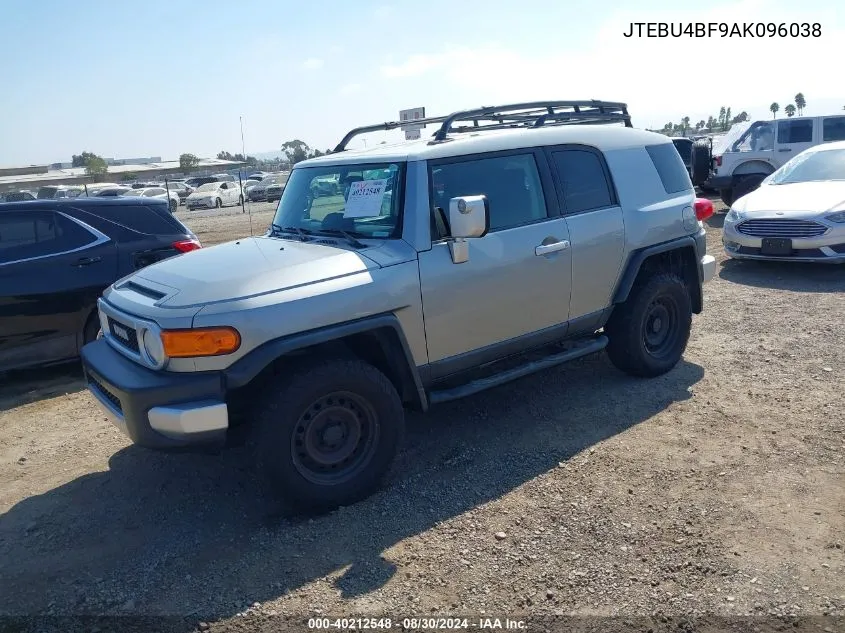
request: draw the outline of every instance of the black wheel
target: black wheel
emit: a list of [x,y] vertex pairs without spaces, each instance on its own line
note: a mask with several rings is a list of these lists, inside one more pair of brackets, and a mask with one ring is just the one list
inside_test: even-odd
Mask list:
[[302,511],[325,512],[342,505],[349,505],[369,496],[379,488],[397,453],[404,433],[404,410],[396,390],[387,377],[371,365],[359,360],[327,360],[298,371],[284,388],[272,395],[256,426],[258,459],[272,483],[286,499]]
[[733,189],[733,202],[757,189],[762,181],[767,176],[762,174],[753,174],[750,175],[739,177],[735,183]]
[[694,185],[699,186],[705,182],[709,176],[711,165],[711,155],[710,142],[706,140],[700,140],[693,143],[691,158],[691,178]]
[[610,359],[617,368],[634,376],[653,377],[668,372],[679,362],[686,348],[690,333],[692,317],[690,297],[682,279],[673,273],[657,273],[637,283],[626,301],[615,308],[605,329],[609,342],[607,349]]
[[729,189],[719,189],[719,195],[721,200],[726,206],[730,207],[733,203],[735,199],[734,196],[734,189],[733,188]]
[[83,345],[87,344],[102,337],[102,333],[99,320],[96,311],[88,318],[83,331]]
[[222,205],[222,200],[219,198],[218,197],[215,201],[215,208],[222,208],[223,204]]
[[169,203],[169,207],[171,214],[175,213],[178,207],[178,202],[175,200],[170,199]]

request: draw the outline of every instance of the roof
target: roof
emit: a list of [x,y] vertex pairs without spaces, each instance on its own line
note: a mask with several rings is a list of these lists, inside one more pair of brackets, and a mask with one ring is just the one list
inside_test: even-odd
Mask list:
[[648,145],[671,143],[671,139],[661,134],[627,127],[601,124],[597,125],[579,125],[483,131],[450,135],[447,141],[430,144],[430,138],[357,150],[347,150],[296,163],[295,168],[338,164],[428,160],[447,157],[540,146],[571,144],[584,144],[606,151],[638,147]]
[[85,207],[110,206],[135,206],[153,204],[168,205],[167,201],[163,198],[113,197],[88,197],[82,196],[75,198],[53,199],[43,199],[0,203],[0,211],[16,209],[37,209],[41,208],[52,209],[59,209],[64,206],[81,208]]
[[[87,176],[85,167],[49,170],[45,173],[22,175],[4,176],[0,177],[0,185],[6,184],[25,183],[84,177]],[[112,165],[108,167],[108,174],[132,173],[141,175],[146,172],[174,169],[180,169],[180,161],[167,161],[156,163],[142,164]],[[195,169],[222,167],[224,168],[244,165],[242,162],[217,159],[201,159]]]

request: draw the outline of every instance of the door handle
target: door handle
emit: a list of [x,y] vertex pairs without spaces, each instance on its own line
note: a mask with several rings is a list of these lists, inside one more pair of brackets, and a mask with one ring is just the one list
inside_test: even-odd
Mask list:
[[562,240],[549,244],[542,244],[535,247],[535,256],[542,256],[569,248],[570,244],[568,240]]
[[780,152],[788,152],[793,151],[789,148],[781,148],[777,150]]
[[73,265],[76,266],[86,266],[95,263],[99,262],[103,259],[99,255],[94,257],[83,257],[76,260]]

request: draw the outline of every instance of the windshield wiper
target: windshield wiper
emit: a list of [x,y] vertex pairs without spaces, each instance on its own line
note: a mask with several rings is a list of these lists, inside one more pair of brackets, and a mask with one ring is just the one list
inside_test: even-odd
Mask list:
[[316,233],[325,234],[335,234],[343,236],[347,240],[349,244],[355,248],[365,248],[368,246],[360,241],[350,232],[340,229],[322,229]]
[[273,233],[292,233],[299,237],[301,242],[307,241],[311,239],[308,234],[309,232],[305,230],[298,227],[283,227],[275,223],[271,223],[271,226]]

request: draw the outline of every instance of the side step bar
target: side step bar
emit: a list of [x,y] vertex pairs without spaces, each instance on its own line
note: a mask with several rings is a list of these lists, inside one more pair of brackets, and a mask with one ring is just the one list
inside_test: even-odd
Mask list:
[[608,343],[608,337],[601,335],[594,338],[588,339],[565,351],[545,357],[485,378],[479,379],[457,387],[431,392],[429,398],[430,404],[436,404],[462,398],[506,383],[554,366],[562,364],[578,358],[598,352],[605,348]]

